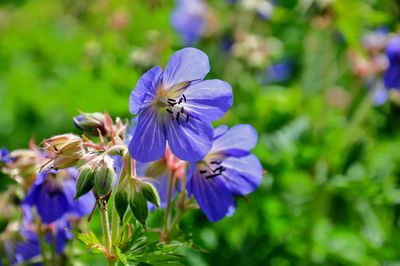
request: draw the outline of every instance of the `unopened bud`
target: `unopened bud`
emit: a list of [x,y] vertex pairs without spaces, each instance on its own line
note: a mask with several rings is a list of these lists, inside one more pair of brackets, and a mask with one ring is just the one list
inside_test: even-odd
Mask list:
[[93,188],[94,184],[94,176],[95,172],[94,171],[90,166],[91,165],[83,165],[79,170],[79,175],[77,180],[76,189],[76,194],[73,198],[77,199],[81,196],[87,193]]
[[97,131],[100,131],[102,135],[106,135],[106,131],[104,123],[105,119],[105,115],[101,113],[97,112],[93,113],[83,113],[77,116],[73,119],[76,127],[83,131],[88,135],[94,136],[98,136],[99,132]]
[[10,174],[13,176],[16,176],[24,178],[30,177],[36,173],[36,169],[38,161],[37,156],[37,155],[34,151],[30,150],[20,149],[22,150],[15,150],[10,153],[10,164],[6,167],[9,167],[11,172]]
[[77,162],[82,159],[85,153],[83,146],[83,142],[81,138],[75,135],[71,134],[65,134],[61,135],[55,136],[42,142],[43,147],[47,157],[53,160],[52,165],[55,169],[66,168],[76,165]]
[[4,148],[3,148],[1,149],[0,150],[0,168],[6,164],[10,162],[11,162],[11,160],[8,150]]
[[167,169],[167,167],[166,163],[164,159],[160,159],[149,164],[149,165],[145,172],[145,175],[149,177],[153,177],[155,178],[160,176],[164,174],[164,173]]
[[159,197],[157,191],[154,186],[148,183],[136,178],[129,177],[124,180],[119,186],[115,196],[115,202],[118,213],[121,220],[122,221],[125,213],[129,206],[131,211],[134,216],[145,229],[146,226],[146,222],[148,215],[148,211],[147,200],[158,207],[159,205]]
[[155,187],[149,183],[145,182],[142,182],[141,187],[141,191],[143,194],[146,200],[150,202],[159,208],[160,202],[159,196],[157,191]]
[[105,196],[111,191],[116,175],[115,171],[113,167],[113,162],[111,158],[105,155],[104,159],[98,162],[94,177],[94,189],[97,194],[101,197]]
[[124,216],[128,207],[128,203],[129,197],[127,192],[123,190],[120,190],[116,192],[114,200],[116,209],[120,218],[121,223],[122,223]]
[[133,194],[130,198],[129,205],[131,210],[135,217],[144,228],[146,228],[146,222],[148,215],[148,209],[146,199],[143,194],[144,193],[138,192]]

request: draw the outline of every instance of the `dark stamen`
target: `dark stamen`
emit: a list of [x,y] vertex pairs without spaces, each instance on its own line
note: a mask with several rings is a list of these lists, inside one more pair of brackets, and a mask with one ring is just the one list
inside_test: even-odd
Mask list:
[[223,166],[220,166],[212,171],[215,172],[213,173],[217,172],[221,173],[226,170]]
[[166,109],[168,113],[171,113],[169,114],[173,115],[173,111],[169,110],[171,109]]
[[167,101],[176,102],[176,100],[171,98],[168,98]]
[[220,175],[218,172],[217,174],[213,174],[211,175],[205,176],[206,179],[210,179],[216,177]]
[[179,121],[180,115],[179,111],[176,115],[176,120],[178,123],[179,124],[181,123]]
[[183,100],[181,97],[178,102],[178,104],[181,104]]
[[186,119],[186,123],[188,123],[189,118],[189,114],[187,114]]
[[223,162],[219,161],[212,161],[209,163],[219,165]]
[[167,103],[172,107],[173,107],[178,103],[174,102],[176,103],[170,102]]
[[187,101],[185,95],[183,93],[182,95],[185,103]]
[[179,112],[184,113],[184,107],[181,107],[181,111]]
[[200,170],[200,174],[203,174],[207,173],[207,170]]

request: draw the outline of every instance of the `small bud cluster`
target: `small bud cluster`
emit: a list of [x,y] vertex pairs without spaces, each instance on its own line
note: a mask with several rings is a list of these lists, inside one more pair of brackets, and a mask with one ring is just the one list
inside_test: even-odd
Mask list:
[[90,161],[82,166],[79,171],[79,175],[77,183],[77,189],[76,193],[75,198],[76,199],[93,189],[96,196],[101,198],[105,197],[110,194],[113,185],[116,177],[112,159],[108,156],[101,155],[94,158]]
[[139,222],[143,227],[146,227],[146,222],[148,214],[148,209],[147,202],[151,203],[158,207],[160,203],[159,197],[157,191],[154,186],[149,183],[139,179],[132,177],[128,177],[123,180],[118,187],[115,197],[115,206],[118,212],[121,222],[122,222],[125,214],[129,206],[129,208],[134,216]]

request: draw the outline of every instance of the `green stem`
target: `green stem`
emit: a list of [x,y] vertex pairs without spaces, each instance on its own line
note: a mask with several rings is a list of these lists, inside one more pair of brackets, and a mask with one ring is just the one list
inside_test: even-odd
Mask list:
[[56,237],[52,232],[51,234],[51,255],[52,265],[57,265],[57,261],[56,248]]
[[346,149],[356,138],[358,129],[367,115],[373,103],[371,95],[368,93],[366,93],[362,101],[359,105],[354,114],[351,120],[349,127],[349,136],[343,148]]
[[45,237],[42,231],[42,225],[39,217],[37,217],[37,229],[41,254],[43,262],[43,265],[49,265],[45,249],[46,249]]
[[175,229],[179,224],[186,210],[186,175],[184,175],[183,178],[182,182],[183,186],[179,201],[177,205],[177,213],[171,225],[169,230],[171,231]]
[[106,255],[110,255],[111,254],[112,246],[111,237],[109,227],[109,221],[108,216],[107,205],[106,203],[102,203],[100,199],[99,204],[100,214],[102,230],[104,238],[104,243],[106,250],[108,254]]
[[[129,154],[126,151],[123,156],[123,167],[122,167],[119,179],[117,186],[118,187],[123,180],[125,178],[127,173],[132,172],[136,173],[135,164],[134,160],[130,158]],[[112,231],[112,243],[113,247],[118,245],[120,230],[119,219],[118,213],[115,207],[115,201],[113,200],[114,203],[112,213],[112,221],[111,225]],[[114,192],[112,198],[114,199],[115,194]]]
[[118,260],[116,259],[112,260],[108,260],[108,265],[110,266],[114,266],[118,265]]
[[170,220],[172,201],[172,194],[175,183],[175,176],[174,172],[171,172],[169,178],[168,186],[167,203],[165,213],[164,212],[163,228],[161,232],[160,239],[163,242],[168,242],[169,240],[169,230]]

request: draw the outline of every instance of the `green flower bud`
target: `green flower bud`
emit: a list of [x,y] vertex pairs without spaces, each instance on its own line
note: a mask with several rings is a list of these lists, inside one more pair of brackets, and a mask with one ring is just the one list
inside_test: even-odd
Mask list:
[[74,123],[76,126],[87,134],[93,136],[98,136],[99,133],[98,130],[104,135],[107,133],[105,127],[104,123],[105,119],[105,115],[101,113],[97,112],[93,113],[83,113],[79,115],[74,118]]
[[99,161],[95,170],[94,181],[94,191],[101,197],[103,197],[107,195],[112,189],[113,184],[116,177],[116,175],[115,171],[113,167],[113,162],[111,158],[107,156],[102,159],[104,160]]
[[159,208],[160,202],[159,196],[157,191],[155,187],[152,185],[146,182],[142,182],[141,187],[141,191],[143,194],[146,200],[157,206],[157,208]]
[[131,177],[126,177],[118,187],[115,197],[115,203],[121,222],[126,211],[128,206],[134,216],[145,229],[146,226],[146,222],[148,215],[148,208],[147,201],[159,207],[159,197],[157,191],[154,186],[140,179],[135,178]]
[[146,222],[148,215],[148,211],[147,202],[142,192],[136,191],[138,192],[133,194],[135,195],[130,195],[129,205],[132,212],[135,217],[144,228],[146,228]]
[[93,188],[94,184],[94,174],[95,174],[93,170],[90,166],[86,165],[84,165],[84,166],[80,168],[76,188],[76,195],[73,197],[76,199],[90,191]]
[[124,216],[128,207],[128,203],[129,197],[127,192],[123,190],[121,192],[120,190],[116,192],[114,200],[116,210],[117,210],[121,223],[122,223]]
[[148,168],[146,169],[145,176],[156,178],[159,177],[164,174],[167,170],[166,163],[164,159],[159,159],[161,160],[158,160],[149,164]]

